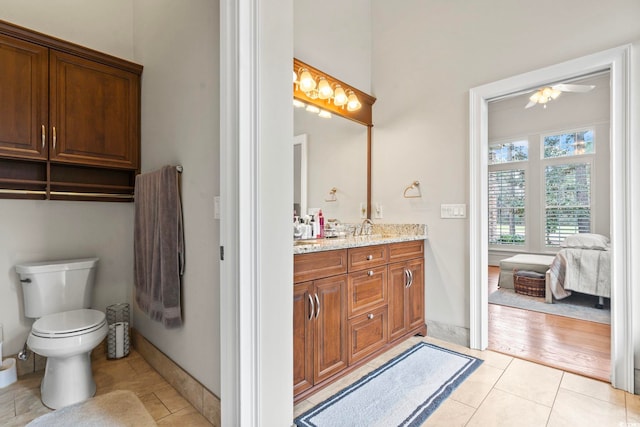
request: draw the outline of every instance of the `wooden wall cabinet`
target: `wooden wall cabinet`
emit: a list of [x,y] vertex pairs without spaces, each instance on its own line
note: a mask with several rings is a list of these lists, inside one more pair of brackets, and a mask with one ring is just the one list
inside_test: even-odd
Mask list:
[[334,381],[402,340],[416,334],[426,335],[424,312],[424,242],[420,240],[405,242],[294,255],[294,396],[297,401]]
[[119,201],[132,199],[135,176],[140,171],[140,78],[142,66],[0,21],[0,92],[2,99],[0,106],[0,198],[27,198]]

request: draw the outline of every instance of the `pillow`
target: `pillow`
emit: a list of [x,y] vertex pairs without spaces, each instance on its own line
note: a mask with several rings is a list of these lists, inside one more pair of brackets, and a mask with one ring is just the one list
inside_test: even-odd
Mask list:
[[599,250],[608,250],[610,241],[608,237],[602,235],[589,233],[579,233],[566,237],[561,246],[567,248],[575,248]]

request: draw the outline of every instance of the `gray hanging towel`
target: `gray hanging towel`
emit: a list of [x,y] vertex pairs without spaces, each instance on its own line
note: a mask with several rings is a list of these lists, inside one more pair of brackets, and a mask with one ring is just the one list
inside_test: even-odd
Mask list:
[[135,182],[134,253],[135,299],[140,309],[156,321],[161,321],[167,329],[182,326],[181,305],[181,278],[184,271],[184,241],[178,170],[175,166],[165,166],[157,171],[137,175]]

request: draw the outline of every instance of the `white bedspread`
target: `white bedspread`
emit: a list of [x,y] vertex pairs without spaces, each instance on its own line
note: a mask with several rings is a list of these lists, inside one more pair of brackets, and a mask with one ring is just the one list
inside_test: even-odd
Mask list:
[[611,254],[610,250],[597,250],[573,248],[564,248],[558,252],[550,268],[550,287],[554,297],[559,300],[571,295],[571,291],[610,298]]

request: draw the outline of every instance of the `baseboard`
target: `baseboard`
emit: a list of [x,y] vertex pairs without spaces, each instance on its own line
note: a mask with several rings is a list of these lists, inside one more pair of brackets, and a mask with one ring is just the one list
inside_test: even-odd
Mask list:
[[427,335],[434,338],[460,345],[467,347],[469,347],[470,339],[470,332],[468,328],[461,327],[442,323],[431,320],[426,320],[427,328]]

